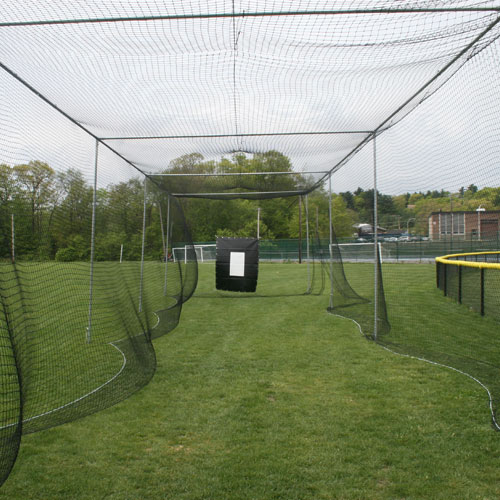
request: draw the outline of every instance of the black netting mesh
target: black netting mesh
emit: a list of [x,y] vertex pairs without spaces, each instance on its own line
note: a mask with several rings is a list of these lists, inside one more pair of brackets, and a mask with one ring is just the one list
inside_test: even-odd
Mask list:
[[[260,218],[260,252],[274,262],[305,260],[303,288],[282,293],[321,293],[331,312],[355,320],[364,334],[392,350],[444,364],[471,375],[489,389],[494,415],[500,395],[496,297],[498,271],[463,269],[433,265],[437,255],[499,249],[500,177],[499,7],[497,1],[346,1],[202,0],[194,2],[112,1],[102,3],[62,0],[47,3],[4,0],[0,24],[0,482],[6,479],[14,462],[22,433],[57,425],[114,404],[146,384],[155,371],[155,354],[151,339],[171,330],[179,321],[182,304],[195,293],[198,261],[207,262],[216,236],[256,237],[256,212]],[[447,297],[435,286],[447,286]],[[333,196],[325,187],[331,179]]]
[[[6,477],[16,456],[21,434],[37,431],[87,415],[123,400],[146,384],[155,373],[156,361],[151,339],[170,331],[178,323],[182,304],[193,294],[197,280],[196,258],[179,201],[165,193],[138,171],[87,139],[87,135],[63,121],[64,129],[80,148],[64,150],[50,163],[29,159],[32,152],[17,152],[12,165],[1,163],[2,195],[1,215],[2,231],[0,274],[1,387],[0,438],[2,447],[1,476]],[[174,263],[167,260],[167,230],[169,248],[181,243],[188,248],[186,261]],[[31,112],[41,128],[46,120],[58,121],[58,114],[42,104]],[[48,128],[46,140],[57,142],[57,129]],[[117,180],[116,171],[121,171],[124,180]]]

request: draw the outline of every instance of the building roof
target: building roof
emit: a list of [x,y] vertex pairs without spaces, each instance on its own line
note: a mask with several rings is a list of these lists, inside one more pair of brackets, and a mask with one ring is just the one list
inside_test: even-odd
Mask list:
[[473,214],[477,213],[486,214],[500,214],[500,210],[471,210],[467,211],[452,211],[454,212],[446,211],[441,211],[433,212],[427,217],[429,218],[434,215],[445,214],[451,214],[449,213],[458,214]]

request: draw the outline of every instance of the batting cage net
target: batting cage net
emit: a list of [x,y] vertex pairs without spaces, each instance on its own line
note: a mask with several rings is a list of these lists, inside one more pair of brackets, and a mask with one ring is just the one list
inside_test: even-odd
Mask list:
[[[216,238],[258,239],[259,255],[256,291],[220,293],[275,295],[315,293],[331,313],[355,320],[363,335],[391,350],[452,368],[480,382],[487,391],[494,428],[500,395],[498,321],[475,305],[484,288],[484,311],[489,311],[490,270],[476,289],[477,269],[450,273],[449,284],[461,282],[461,304],[436,288],[435,256],[499,250],[500,66],[500,7],[497,1],[434,1],[212,0],[159,2],[151,0],[31,2],[3,0],[0,25],[0,483],[7,478],[17,456],[21,435],[73,420],[119,402],[148,383],[156,369],[153,339],[177,326],[183,304],[196,292],[199,266],[214,266],[213,282],[201,285],[196,294],[216,293]],[[277,278],[283,262],[304,264],[293,269],[304,278],[301,287],[293,290]],[[229,256],[227,263],[234,277],[244,278],[246,255]]]

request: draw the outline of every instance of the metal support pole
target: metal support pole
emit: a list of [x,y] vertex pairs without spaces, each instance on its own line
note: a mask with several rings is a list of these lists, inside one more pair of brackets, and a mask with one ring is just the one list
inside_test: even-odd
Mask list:
[[11,214],[11,258],[13,265],[15,262],[15,225],[14,214]]
[[142,312],[143,287],[144,267],[145,240],[146,220],[146,211],[147,181],[147,176],[144,179],[144,192],[143,215],[142,240],[141,258],[140,277],[139,300],[139,306],[138,311]]
[[302,262],[302,197],[303,196],[299,195],[299,218],[298,245],[298,256],[299,264],[303,263]]
[[167,256],[165,242],[165,236],[163,220],[161,205],[161,201],[157,203],[158,206],[160,222],[160,226],[162,239],[162,245],[163,259],[166,260]]
[[330,172],[329,179],[329,256],[330,282],[331,286],[330,293],[330,299],[329,306],[331,310],[333,307],[333,295],[334,291],[333,276],[333,257],[332,253],[333,237],[332,214],[332,197],[331,176]]
[[91,228],[91,245],[90,268],[89,302],[87,331],[86,338],[87,343],[91,343],[92,333],[92,319],[93,297],[93,281],[94,269],[95,247],[95,225],[96,215],[97,193],[97,180],[98,158],[98,149],[99,143],[96,139],[95,156],[94,176],[93,193],[92,215]]
[[163,293],[165,297],[167,294],[167,286],[168,264],[168,254],[169,238],[170,218],[170,195],[167,195],[167,227],[165,247],[165,263],[164,286]]
[[120,251],[120,262],[119,260],[120,264],[121,264],[123,260],[123,244],[121,244]]
[[374,279],[374,329],[373,336],[375,341],[377,340],[378,328],[378,283],[379,269],[378,246],[378,200],[377,177],[377,166],[376,143],[376,133],[373,136],[373,173],[374,185],[373,189],[374,193],[374,200],[373,204],[374,214],[373,220],[374,226]]
[[307,292],[311,292],[311,288],[310,265],[310,250],[309,233],[308,210],[308,196],[306,193],[305,198],[305,205],[306,227],[306,247],[307,269],[307,281],[308,285],[307,288]]

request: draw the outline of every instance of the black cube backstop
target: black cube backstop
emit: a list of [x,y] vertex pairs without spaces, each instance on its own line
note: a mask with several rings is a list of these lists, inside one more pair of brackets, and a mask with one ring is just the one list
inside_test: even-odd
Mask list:
[[257,239],[253,238],[217,238],[216,243],[216,289],[223,290],[241,292],[255,292],[257,286],[259,255],[259,243]]

